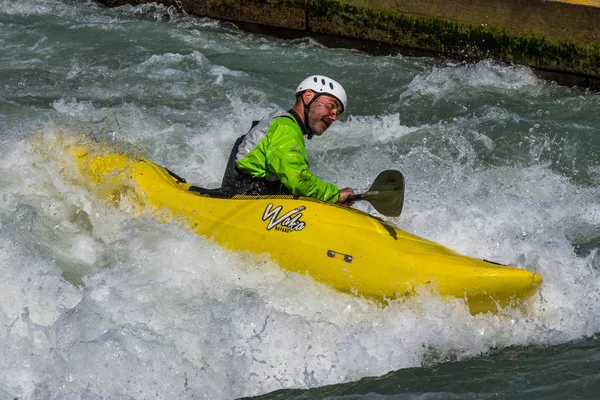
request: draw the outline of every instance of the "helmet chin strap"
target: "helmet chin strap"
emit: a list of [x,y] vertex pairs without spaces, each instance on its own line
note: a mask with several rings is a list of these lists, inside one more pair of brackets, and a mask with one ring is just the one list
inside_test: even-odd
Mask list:
[[318,98],[320,94],[315,93],[314,97],[310,100],[308,104],[305,104],[303,98],[302,100],[304,107],[304,121],[305,129],[303,133],[306,134],[308,139],[310,140],[316,133],[310,128],[309,123],[308,116],[310,109],[310,107],[314,101]]

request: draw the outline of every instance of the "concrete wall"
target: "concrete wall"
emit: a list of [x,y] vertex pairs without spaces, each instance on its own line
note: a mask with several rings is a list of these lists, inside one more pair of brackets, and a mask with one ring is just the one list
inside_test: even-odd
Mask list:
[[[327,45],[338,45],[392,52],[395,47],[427,52],[457,59],[473,60],[491,58],[499,61],[527,65],[546,72],[546,76],[570,83],[600,88],[600,0],[570,0],[561,1],[537,0],[280,0],[158,0],[162,3],[181,7],[189,13],[238,23],[243,28],[274,34],[319,35],[329,38]],[[98,0],[108,6],[150,2],[143,0]],[[371,43],[366,47],[353,39]]]

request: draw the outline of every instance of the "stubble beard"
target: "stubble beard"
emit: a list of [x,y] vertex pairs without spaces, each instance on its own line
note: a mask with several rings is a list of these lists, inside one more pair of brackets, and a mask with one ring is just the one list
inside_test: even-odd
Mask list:
[[308,126],[314,134],[318,136],[322,135],[327,128],[323,126],[323,122],[322,120],[318,115],[314,108],[309,109],[308,118]]

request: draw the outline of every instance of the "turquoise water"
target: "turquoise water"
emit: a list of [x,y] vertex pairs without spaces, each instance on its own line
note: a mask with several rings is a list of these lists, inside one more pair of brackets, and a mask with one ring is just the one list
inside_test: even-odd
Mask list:
[[[599,95],[584,89],[568,88],[538,79],[530,69],[484,61],[473,65],[399,55],[378,57],[346,49],[329,49],[308,38],[287,41],[244,33],[227,24],[185,16],[155,5],[106,9],[87,1],[46,0],[0,1],[0,274],[0,399],[198,398],[225,399],[245,397],[377,399],[434,398],[595,398],[600,382],[598,375],[600,316],[600,197],[600,142]],[[98,201],[69,175],[58,141],[75,141],[81,136],[111,143],[131,143],[145,155],[198,185],[218,187],[232,143],[256,120],[276,108],[289,108],[298,82],[311,73],[327,74],[343,83],[349,95],[348,113],[323,136],[307,143],[314,173],[339,185],[365,190],[379,171],[389,168],[402,169],[407,181],[403,215],[390,220],[399,227],[466,254],[537,270],[545,279],[543,287],[526,307],[490,315],[470,315],[463,303],[425,294],[394,301],[384,310],[372,302],[334,291],[306,277],[283,271],[265,256],[231,253],[175,224],[162,225],[149,215],[133,216],[125,209],[115,209]],[[355,207],[374,213],[367,203]]]

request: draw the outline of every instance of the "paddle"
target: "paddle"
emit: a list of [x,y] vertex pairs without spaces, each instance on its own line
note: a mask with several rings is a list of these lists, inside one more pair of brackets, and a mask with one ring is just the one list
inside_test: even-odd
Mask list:
[[366,200],[382,215],[390,217],[396,217],[400,215],[402,210],[404,197],[404,177],[400,171],[392,170],[387,170],[380,173],[376,178],[367,192],[356,195],[348,200],[353,201]]

